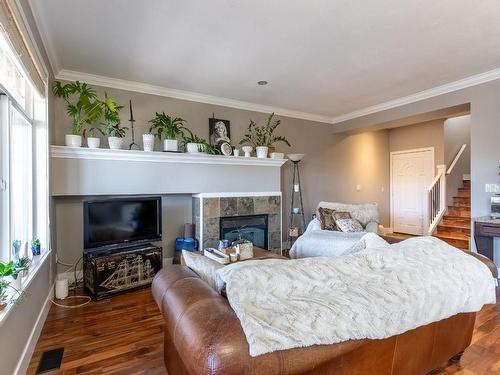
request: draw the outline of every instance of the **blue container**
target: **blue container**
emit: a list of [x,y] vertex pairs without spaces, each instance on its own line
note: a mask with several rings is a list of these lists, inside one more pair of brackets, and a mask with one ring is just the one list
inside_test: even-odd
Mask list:
[[182,252],[182,250],[193,251],[198,251],[198,247],[199,243],[197,239],[195,238],[191,238],[177,237],[175,243],[175,249],[174,264],[179,264],[180,262],[180,256]]

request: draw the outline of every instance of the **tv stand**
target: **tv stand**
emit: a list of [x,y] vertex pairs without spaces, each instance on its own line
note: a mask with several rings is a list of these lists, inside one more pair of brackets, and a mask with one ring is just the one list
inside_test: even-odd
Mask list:
[[107,297],[114,294],[133,289],[150,285],[155,275],[162,267],[162,248],[151,244],[140,245],[109,250],[100,250],[84,252],[83,258],[84,284],[85,289],[90,292],[94,299],[99,299]]

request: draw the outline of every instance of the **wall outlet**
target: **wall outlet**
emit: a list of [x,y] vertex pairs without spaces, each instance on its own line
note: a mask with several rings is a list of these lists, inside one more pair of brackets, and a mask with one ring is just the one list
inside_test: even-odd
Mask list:
[[500,184],[485,184],[485,192],[488,193],[500,194]]
[[358,191],[358,192],[362,190],[362,186],[358,184],[357,186],[356,184],[356,191]]

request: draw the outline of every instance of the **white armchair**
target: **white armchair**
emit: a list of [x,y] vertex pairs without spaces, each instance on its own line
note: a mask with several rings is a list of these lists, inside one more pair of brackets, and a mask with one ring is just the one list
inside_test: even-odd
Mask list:
[[309,224],[304,234],[297,239],[290,251],[290,258],[300,258],[322,256],[337,256],[341,255],[350,248],[364,236],[368,232],[377,233],[379,224],[379,213],[377,203],[357,204],[346,204],[334,202],[320,202],[318,207],[333,209],[337,211],[346,211],[350,213],[352,217],[360,222],[364,229],[364,232],[346,233],[338,231],[322,230],[318,219],[313,219]]

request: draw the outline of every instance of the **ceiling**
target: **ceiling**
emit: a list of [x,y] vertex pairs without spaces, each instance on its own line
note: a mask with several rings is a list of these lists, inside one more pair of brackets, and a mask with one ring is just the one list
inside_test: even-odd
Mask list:
[[[500,2],[496,0],[469,1],[463,0],[381,0],[377,1],[347,0],[209,0],[71,0],[31,0],[30,4],[56,76],[61,71],[67,70],[132,81],[242,102],[289,110],[331,123],[352,112],[427,90],[481,73],[500,68]],[[257,86],[259,80],[269,80],[268,86]]]

